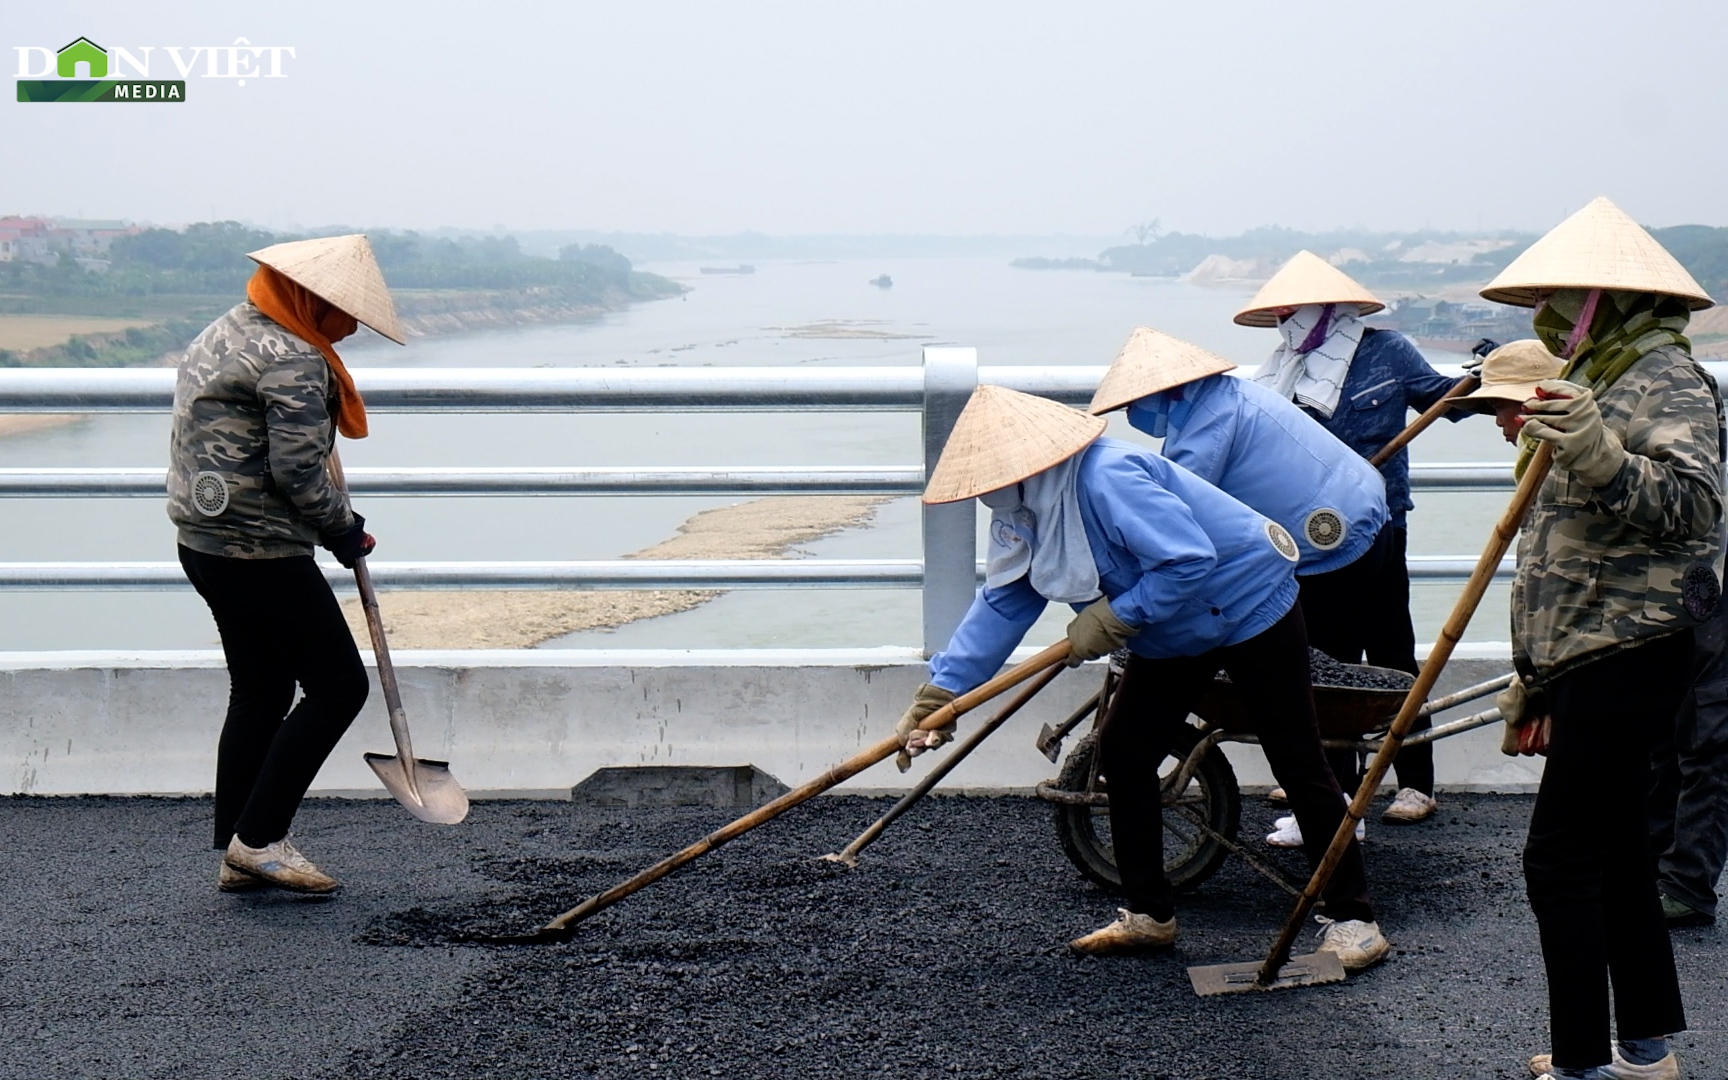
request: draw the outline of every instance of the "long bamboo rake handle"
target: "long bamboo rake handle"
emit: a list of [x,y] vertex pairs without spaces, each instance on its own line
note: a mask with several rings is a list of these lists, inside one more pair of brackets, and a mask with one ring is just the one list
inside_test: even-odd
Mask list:
[[[419,793],[413,766],[415,760],[405,713],[376,594],[365,556],[356,559],[353,570],[375,657],[380,685],[384,695],[393,738],[409,790],[418,799]],[[327,462],[332,481],[343,493],[347,493],[345,475],[337,449],[333,445]]]
[[1469,580],[1361,782],[1321,862],[1317,866],[1256,978],[1261,985],[1270,985],[1289,958],[1292,944],[1352,839],[1356,823],[1363,819],[1373,796],[1477,608],[1503,556],[1512,543],[1551,465],[1551,444],[1543,443],[1532,459],[1510,503],[1497,524]]
[[1053,666],[1037,677],[999,712],[981,725],[965,740],[942,758],[938,764],[889,810],[865,830],[837,855],[829,857],[848,864],[855,862],[857,854],[872,843],[895,821],[929,793],[944,777],[962,762],[987,738],[997,730],[1064,670],[1061,666]]
[[[689,862],[840,783],[897,752],[901,748],[897,736],[890,736],[814,779],[769,802],[628,879],[592,897],[548,922],[534,937],[538,940],[559,940],[568,936],[577,924],[656,881]],[[924,730],[936,729],[1013,687],[1068,659],[1070,645],[1065,639],[933,712],[919,726]]]
[[1378,467],[1402,449],[1449,410],[1455,398],[1474,391],[1480,384],[1479,377],[1466,375],[1414,421],[1369,459],[1371,465]]

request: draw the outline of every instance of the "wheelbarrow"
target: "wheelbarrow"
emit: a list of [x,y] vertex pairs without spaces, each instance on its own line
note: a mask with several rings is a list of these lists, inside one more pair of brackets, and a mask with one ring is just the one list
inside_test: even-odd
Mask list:
[[[1233,766],[1220,746],[1225,742],[1259,743],[1246,720],[1246,707],[1231,683],[1220,675],[1206,691],[1160,769],[1164,816],[1165,873],[1176,891],[1190,891],[1209,879],[1232,854],[1294,896],[1301,887],[1238,838],[1242,798]],[[1122,658],[1112,657],[1092,716],[1093,726],[1069,751],[1056,778],[1038,784],[1035,794],[1052,804],[1055,828],[1065,855],[1085,877],[1108,891],[1120,891],[1121,881],[1110,840],[1107,777],[1099,773],[1097,728],[1120,681]],[[1315,684],[1314,700],[1324,747],[1376,752],[1407,691]],[[1510,674],[1425,702],[1419,715],[1429,716],[1493,695],[1511,683]],[[1404,746],[1429,743],[1499,721],[1497,707],[1406,736]],[[1068,731],[1044,731],[1038,747],[1056,761],[1056,745]],[[1347,665],[1380,676],[1402,677],[1404,673],[1360,665]]]

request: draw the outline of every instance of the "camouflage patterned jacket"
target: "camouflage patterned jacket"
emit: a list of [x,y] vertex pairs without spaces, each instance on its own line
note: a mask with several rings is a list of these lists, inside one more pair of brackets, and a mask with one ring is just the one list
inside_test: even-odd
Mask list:
[[1716,607],[1723,556],[1720,524],[1723,518],[1721,398],[1714,380],[1681,348],[1665,345],[1642,357],[1597,399],[1607,428],[1622,440],[1626,460],[1609,485],[1592,489],[1556,466],[1542,484],[1519,541],[1511,607],[1514,660],[1520,672],[1538,684],[1590,660],[1704,622]]
[[203,553],[234,558],[276,558],[311,554],[321,535],[344,532],[354,523],[346,497],[331,483],[325,464],[334,440],[333,423],[326,400],[330,375],[326,359],[316,349],[245,302],[218,318],[187,348],[176,382],[168,480],[168,514],[178,527],[179,543]]

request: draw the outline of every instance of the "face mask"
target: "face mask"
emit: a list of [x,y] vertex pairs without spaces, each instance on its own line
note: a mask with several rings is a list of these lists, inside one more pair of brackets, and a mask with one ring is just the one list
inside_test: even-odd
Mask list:
[[1021,506],[1021,485],[1017,483],[985,493],[979,496],[979,500],[987,507],[993,511],[1011,511]]
[[1168,434],[1170,402],[1166,394],[1157,393],[1130,404],[1127,410],[1128,419],[1131,426],[1155,438],[1166,438]]

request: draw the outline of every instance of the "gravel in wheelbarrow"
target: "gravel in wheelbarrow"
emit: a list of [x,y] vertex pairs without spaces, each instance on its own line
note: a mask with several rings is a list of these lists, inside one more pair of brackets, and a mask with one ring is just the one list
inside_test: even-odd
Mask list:
[[[1316,649],[1310,649],[1310,665],[1315,705],[1322,736],[1345,739],[1386,728],[1400,708],[1415,677],[1399,670],[1342,663]],[[1245,706],[1226,673],[1221,671],[1194,710],[1202,719],[1227,730],[1240,731],[1252,729]]]

